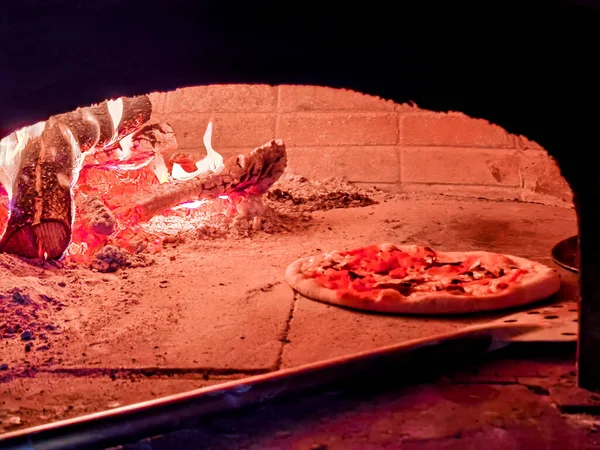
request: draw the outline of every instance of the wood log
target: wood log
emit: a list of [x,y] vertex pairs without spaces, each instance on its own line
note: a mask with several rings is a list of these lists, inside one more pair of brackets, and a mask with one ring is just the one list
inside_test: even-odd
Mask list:
[[54,259],[60,256],[69,244],[72,217],[71,212],[71,186],[75,156],[72,144],[63,133],[58,122],[50,118],[39,137],[30,138],[21,153],[20,162],[12,188],[12,196],[10,204],[10,215],[5,232],[0,242],[0,251],[16,254],[30,258],[41,258]]
[[265,193],[270,187],[282,174],[286,165],[286,157],[285,146],[282,140],[273,140],[268,143],[254,150],[248,154],[233,157],[225,161],[224,166],[219,172],[184,181],[177,181],[156,186],[151,195],[132,199],[131,204],[120,207],[112,211],[119,220],[132,224],[147,221],[154,216],[183,203],[196,200],[217,198],[222,195],[260,195]]
[[104,153],[99,159],[98,155],[90,156],[83,166],[83,170],[102,168],[108,169],[133,170],[153,159],[160,161],[159,163],[166,167],[163,155],[176,151],[178,146],[174,131],[170,125],[166,123],[154,123],[143,127],[134,132],[131,137],[132,145],[131,155],[124,160],[120,158],[115,158],[111,159],[111,155]]
[[[93,147],[108,149],[149,119],[152,109],[148,96],[139,97],[118,99],[111,107],[107,102],[48,118],[40,136],[30,136],[19,155],[19,164],[10,188],[10,216],[0,243],[0,252],[11,253],[30,258],[59,259],[68,246],[72,235],[73,211],[72,188],[79,169],[76,164],[82,152]],[[108,107],[115,108],[116,103],[118,123],[113,123]]]
[[121,139],[137,130],[140,126],[149,121],[152,111],[151,101],[147,95],[126,98],[120,98],[112,102],[112,109],[117,112],[118,123],[114,124],[110,114],[111,103],[107,101],[87,107],[83,107],[70,112],[58,115],[53,117],[68,127],[74,135],[80,146],[82,152],[95,148],[100,149],[110,149],[115,147]]

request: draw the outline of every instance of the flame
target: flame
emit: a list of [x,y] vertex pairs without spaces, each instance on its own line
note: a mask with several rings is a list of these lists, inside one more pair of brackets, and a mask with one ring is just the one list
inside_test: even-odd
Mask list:
[[[182,209],[191,210],[197,209],[201,206],[209,203],[209,200],[205,199],[201,200],[197,200],[184,203],[171,208],[173,210],[184,210]],[[224,200],[228,199],[230,198],[226,195],[221,195],[217,198]]]
[[118,127],[121,121],[123,113],[123,101],[120,96],[117,100],[107,100],[107,106],[108,112],[112,122],[113,130],[113,135],[110,141],[107,146],[114,144],[117,140],[119,135],[118,131]]
[[195,201],[187,202],[179,205],[175,207],[171,208],[172,210],[191,209],[196,209],[203,205],[208,203],[208,200],[197,200]]
[[197,170],[191,173],[186,172],[177,162],[173,164],[171,175],[174,179],[181,180],[188,180],[204,174],[219,172],[223,167],[223,158],[212,146],[212,137],[213,123],[210,121],[205,132],[203,140],[204,145],[207,151],[207,156],[195,163]]
[[116,152],[119,160],[123,161],[127,159],[132,156],[133,141],[133,137],[134,133],[131,133],[120,140],[119,144],[119,148]]
[[154,159],[150,162],[149,167],[154,173],[161,184],[165,183],[170,181],[169,173],[163,157],[161,153],[156,153]]
[[45,129],[45,121],[20,129],[0,140],[0,182],[8,194],[9,202],[12,197],[13,183],[20,165],[22,151],[25,147],[29,139],[39,137]]

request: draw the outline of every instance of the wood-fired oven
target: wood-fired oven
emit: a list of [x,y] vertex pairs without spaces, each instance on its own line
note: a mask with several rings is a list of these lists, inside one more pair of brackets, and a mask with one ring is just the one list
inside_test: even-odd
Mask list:
[[[578,343],[577,376],[579,388],[600,390],[599,335],[595,330],[600,324],[598,168],[590,156],[596,143],[598,89],[593,54],[600,11],[594,2],[554,2],[542,5],[508,2],[496,5],[436,4],[334,6],[324,5],[169,1],[29,1],[0,6],[0,236],[0,390],[6,411],[0,430],[9,431],[272,372],[301,367],[505,318],[506,314],[538,314],[558,319],[548,308],[563,308],[571,323],[559,339]],[[577,273],[556,266],[564,282],[558,295],[535,308],[455,317],[382,316],[335,308],[303,298],[282,281],[283,269],[295,259],[318,252],[388,241],[423,244],[446,250],[485,250],[521,255],[553,266],[551,250],[558,242],[578,234]]]

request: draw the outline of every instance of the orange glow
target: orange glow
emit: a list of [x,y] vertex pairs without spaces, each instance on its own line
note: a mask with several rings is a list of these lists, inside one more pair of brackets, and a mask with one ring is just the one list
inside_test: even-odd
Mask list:
[[204,204],[208,203],[208,200],[195,200],[197,201],[193,201],[184,203],[172,208],[172,210],[189,209],[196,209],[203,205]]
[[[118,127],[123,115],[123,99],[108,100],[108,108],[112,123],[113,134],[107,146],[94,146],[83,153],[71,129],[62,123],[58,124],[61,132],[72,152],[74,162],[70,186],[73,196],[73,216],[71,241],[63,257],[73,261],[89,263],[97,251],[108,243],[113,243],[128,251],[135,253],[141,245],[150,252],[159,251],[166,236],[185,230],[189,231],[201,226],[218,217],[227,217],[232,207],[232,200],[225,194],[213,200],[194,200],[183,203],[154,217],[146,223],[133,222],[115,217],[114,230],[110,235],[105,235],[92,229],[85,214],[81,215],[76,212],[83,204],[79,205],[79,199],[97,197],[110,211],[129,204],[136,195],[151,195],[153,186],[219,172],[223,168],[224,158],[212,147],[213,121],[208,123],[203,139],[206,155],[195,163],[196,170],[191,173],[185,171],[181,165],[175,163],[170,174],[163,154],[143,140],[133,140],[134,132],[119,140]],[[9,207],[22,153],[30,139],[41,136],[46,126],[46,122],[41,122],[14,132],[0,141],[0,236],[9,217]],[[87,121],[94,122],[95,117],[87,117]]]

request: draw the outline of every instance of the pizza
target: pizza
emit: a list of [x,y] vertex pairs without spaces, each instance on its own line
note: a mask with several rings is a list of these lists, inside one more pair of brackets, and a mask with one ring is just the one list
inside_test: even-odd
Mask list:
[[285,279],[298,293],[315,300],[359,310],[393,313],[426,314],[456,314],[496,310],[528,304],[544,299],[556,293],[560,287],[560,278],[556,270],[542,264],[515,256],[483,251],[446,252],[436,251],[429,247],[414,245],[398,246],[391,244],[383,244],[358,248],[346,251],[333,251],[295,260],[286,270]]

